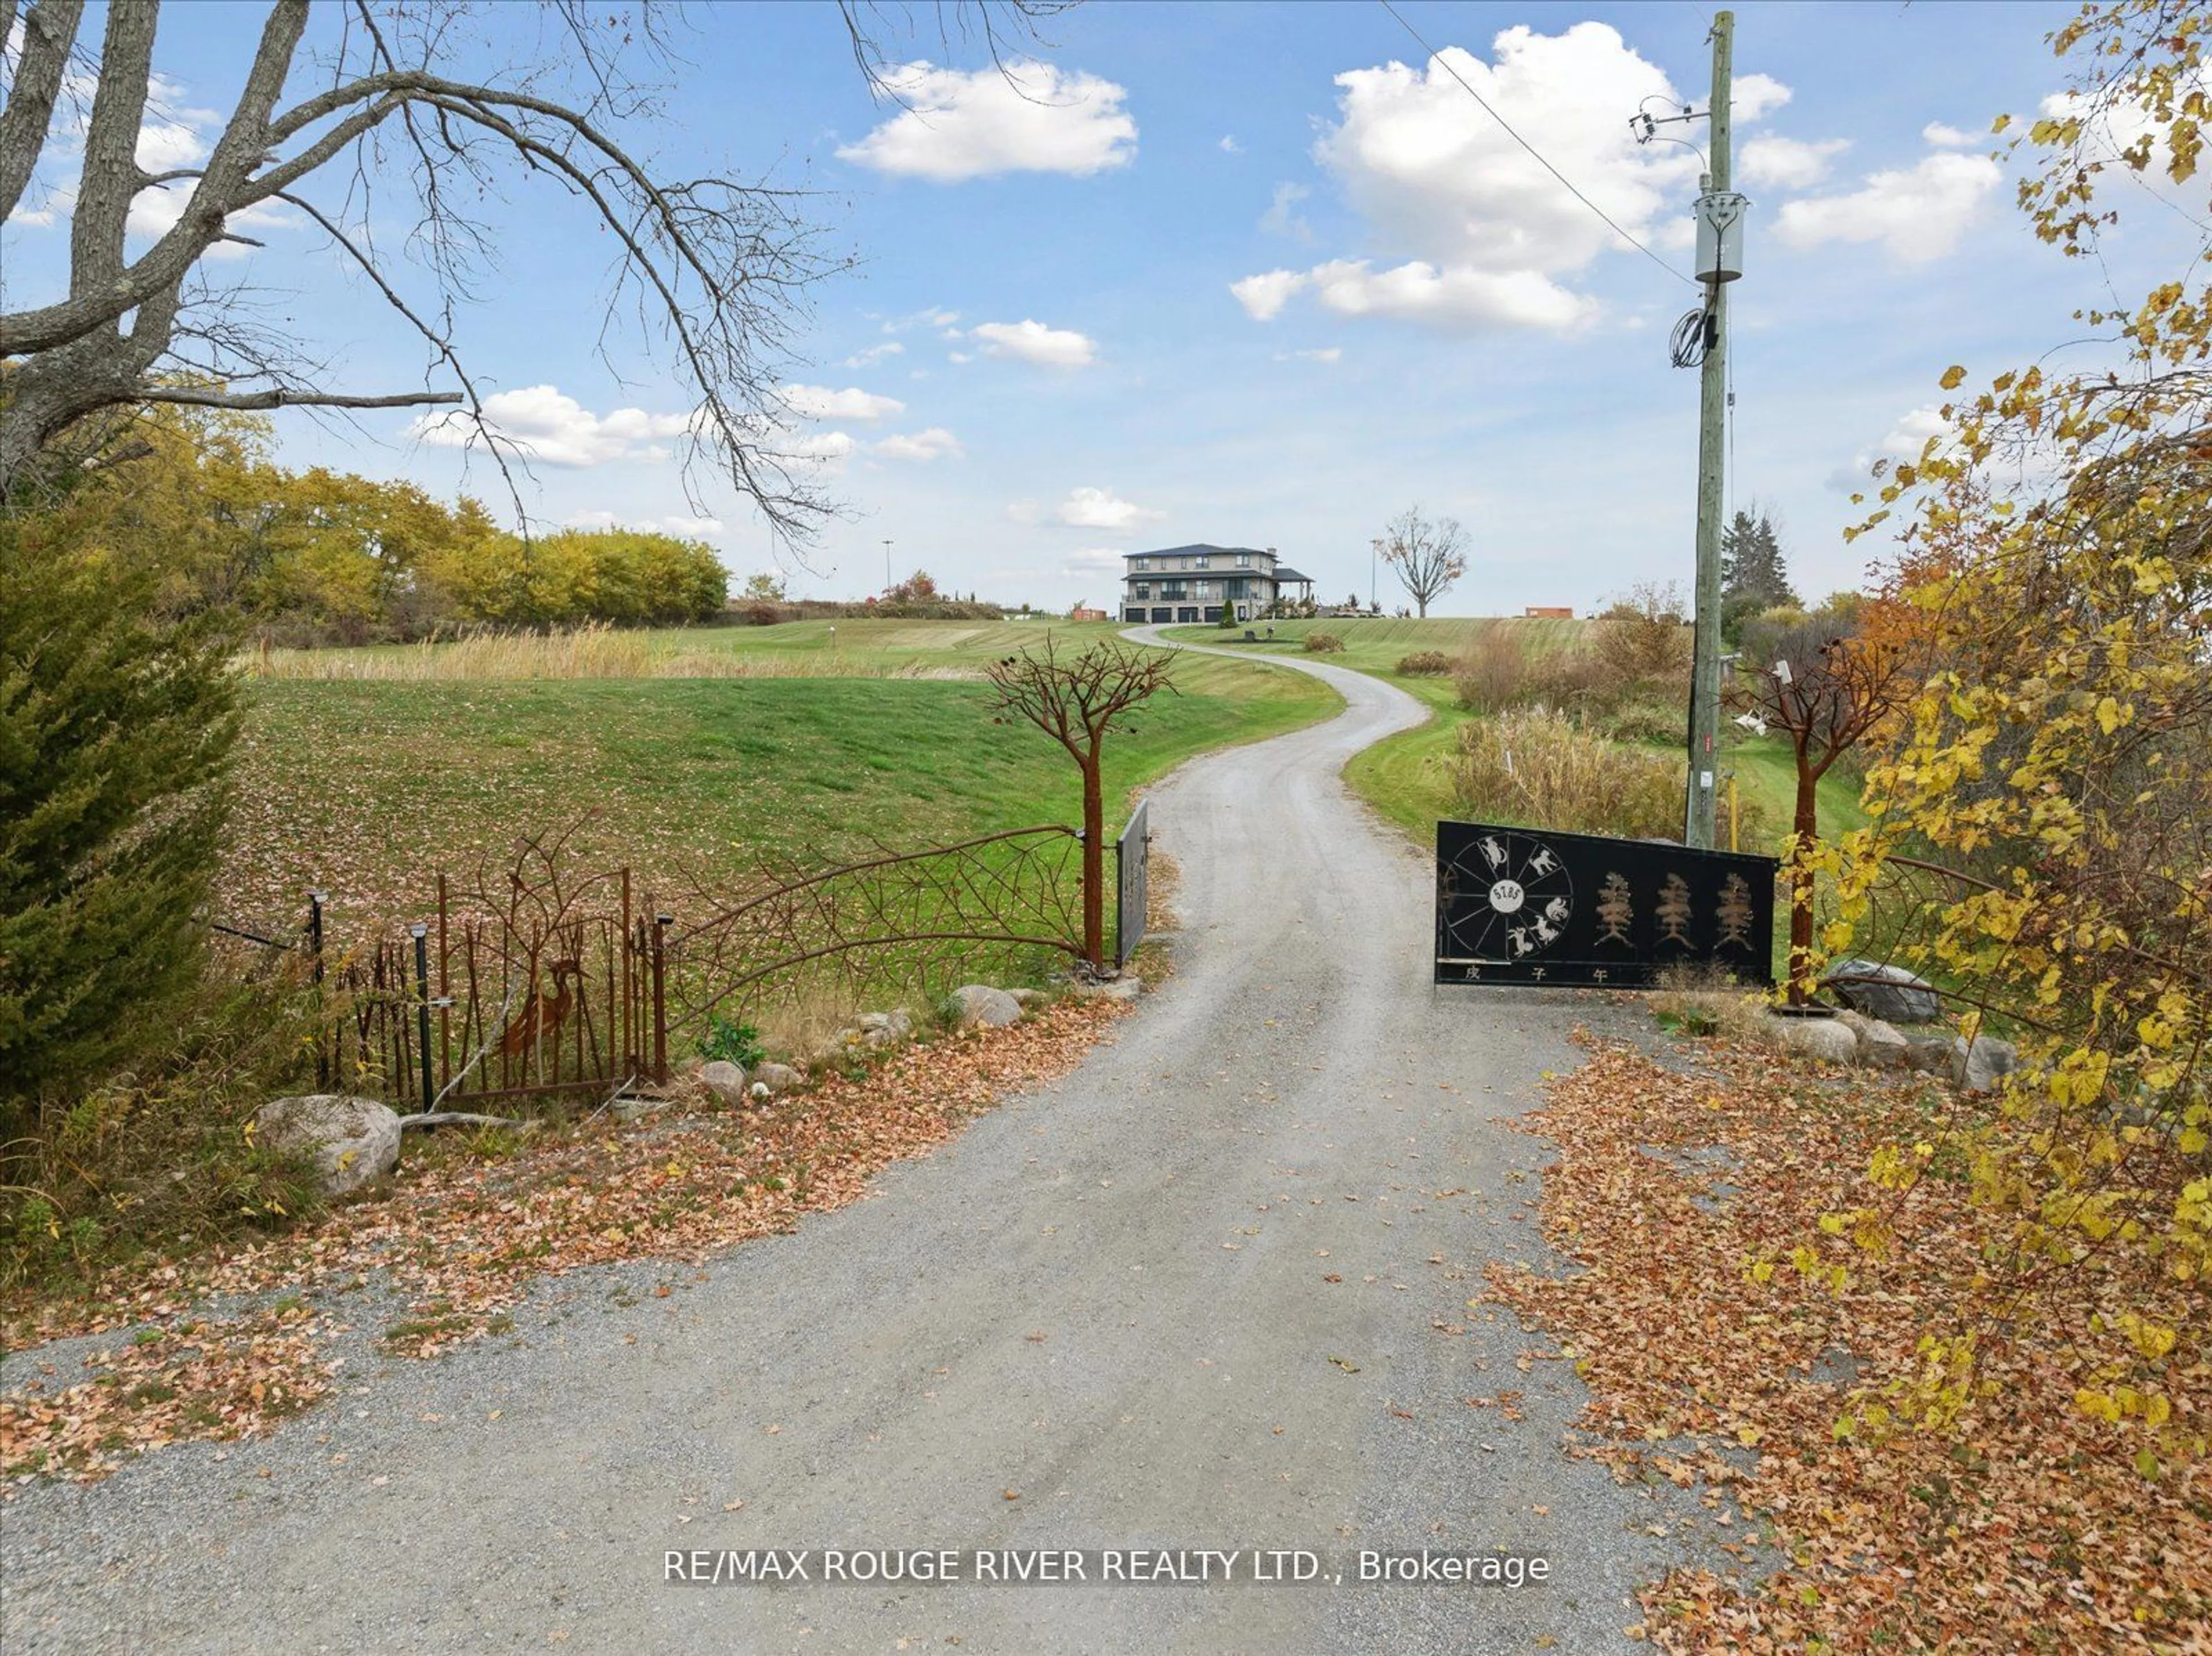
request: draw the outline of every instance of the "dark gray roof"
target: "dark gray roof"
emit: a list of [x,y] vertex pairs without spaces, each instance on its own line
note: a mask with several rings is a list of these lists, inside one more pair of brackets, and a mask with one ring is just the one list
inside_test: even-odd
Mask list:
[[1278,563],[1272,572],[1273,577],[1278,582],[1297,583],[1310,583],[1310,578],[1287,566]]
[[1255,555],[1264,555],[1264,549],[1238,547],[1235,548],[1219,546],[1206,543],[1195,543],[1182,546],[1124,554],[1125,558],[1183,555],[1232,555],[1242,553]]

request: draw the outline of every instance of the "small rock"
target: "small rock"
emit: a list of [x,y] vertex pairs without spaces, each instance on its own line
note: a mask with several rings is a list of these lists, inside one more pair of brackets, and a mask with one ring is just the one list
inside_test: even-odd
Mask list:
[[870,1040],[869,1045],[880,1045],[907,1038],[911,1034],[913,1027],[912,1016],[906,1007],[897,1007],[888,1012],[871,1011],[860,1013],[856,1024],[864,1038],[880,1035],[883,1040]]
[[1850,1029],[1856,1044],[1856,1061],[1866,1067],[1886,1070],[1901,1070],[1909,1066],[1911,1042],[1893,1026],[1881,1019],[1848,1010],[1839,1014],[1836,1021]]
[[2009,1043],[1986,1035],[1978,1036],[1971,1046],[1964,1037],[1954,1038],[1948,1049],[1948,1071],[1954,1085],[1968,1093],[1994,1091],[2000,1078],[2017,1066],[2016,1049]]
[[753,1072],[754,1084],[766,1088],[771,1095],[789,1092],[800,1085],[803,1079],[799,1071],[793,1067],[781,1063],[769,1062],[758,1065]]
[[1142,980],[1133,974],[1109,980],[1076,983],[1071,986],[1070,993],[1079,998],[1135,1001],[1143,992]]
[[1837,963],[1820,980],[1848,1008],[1876,1018],[1893,1022],[1923,1023],[1933,1022],[1942,1016],[1941,1000],[1932,986],[1905,968],[1856,958]]
[[738,1106],[746,1098],[747,1078],[744,1068],[726,1059],[707,1063],[699,1073],[699,1079],[719,1102],[727,1106]]
[[948,998],[948,1010],[954,1022],[963,1026],[981,1025],[997,1027],[1015,1023],[1022,1016],[1023,1009],[1019,1001],[1002,990],[986,986],[971,984],[955,990]]
[[1853,1063],[1857,1056],[1858,1042],[1851,1031],[1835,1018],[1812,1016],[1770,1016],[1769,1025],[1777,1038],[1788,1051],[1822,1061],[1838,1064]]
[[673,1097],[658,1094],[641,1093],[623,1095],[613,1101],[613,1112],[618,1119],[627,1121],[657,1113],[678,1107],[680,1101]]
[[401,1135],[400,1117],[380,1101],[346,1095],[325,1094],[282,1097],[265,1104],[255,1117],[258,1141],[273,1149],[311,1153],[327,1194],[346,1193],[392,1171],[398,1161]]

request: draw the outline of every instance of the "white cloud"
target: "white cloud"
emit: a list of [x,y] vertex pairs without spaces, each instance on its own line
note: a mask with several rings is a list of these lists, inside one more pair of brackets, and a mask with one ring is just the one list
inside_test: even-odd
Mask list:
[[1315,239],[1310,225],[1294,210],[1297,203],[1306,198],[1310,193],[1306,186],[1284,181],[1275,186],[1270,208],[1258,221],[1258,227],[1262,232],[1289,236],[1300,241],[1310,243]]
[[1164,513],[1140,507],[1115,496],[1110,490],[1086,486],[1073,488],[1054,513],[1060,522],[1071,526],[1124,531],[1133,529],[1141,523],[1162,518]]
[[1124,108],[1125,88],[1094,76],[1035,62],[962,72],[923,63],[891,69],[884,78],[907,108],[858,143],[836,150],[840,159],[882,172],[945,182],[1018,171],[1087,175],[1127,164],[1134,155],[1138,128]]
[[888,341],[864,349],[842,361],[840,366],[850,368],[863,368],[877,365],[889,357],[902,354],[906,349],[902,343],[894,341]]
[[1340,361],[1342,354],[1340,347],[1331,347],[1276,353],[1274,360],[1280,361],[1310,361],[1325,364],[1334,364]]
[[1806,189],[1821,181],[1829,173],[1831,159],[1849,147],[1849,140],[1803,141],[1777,135],[1759,135],[1747,141],[1739,159],[1739,181],[1752,187],[1770,186],[1790,190]]
[[1243,147],[1233,135],[1224,135],[1219,141],[1219,148],[1224,154],[1236,155],[1243,153]]
[[1243,278],[1231,284],[1230,290],[1254,320],[1266,322],[1278,315],[1290,299],[1308,280],[1303,273],[1287,270],[1279,270]]
[[1731,118],[1747,123],[1755,121],[1788,103],[1793,95],[1791,88],[1772,77],[1760,73],[1732,77],[1730,96]]
[[1972,148],[1984,140],[1974,134],[1939,122],[1931,122],[1923,128],[1922,135],[1926,143],[1940,148]]
[[[1572,327],[1595,314],[1595,305],[1560,282],[1626,244],[1467,94],[1468,86],[1629,234],[1647,240],[1695,187],[1698,160],[1676,145],[1637,146],[1623,114],[1649,100],[1682,103],[1662,70],[1635,53],[1611,26],[1585,21],[1551,36],[1519,25],[1495,36],[1489,62],[1461,47],[1448,47],[1423,70],[1397,63],[1340,74],[1340,121],[1316,142],[1315,158],[1335,179],[1395,266],[1371,274],[1368,259],[1333,261],[1304,273],[1279,270],[1245,278],[1231,290],[1255,319],[1268,320],[1302,289],[1345,314],[1395,316],[1443,326]],[[1751,106],[1771,106],[1786,89],[1764,77],[1747,77]]]
[[1831,487],[1844,493],[1865,490],[1871,480],[1871,469],[1877,460],[1918,460],[1929,439],[1943,435],[1950,428],[1936,405],[1924,403],[1902,416],[1875,447],[1856,452],[1847,465],[1831,474],[1826,481]]
[[1088,367],[1095,360],[1096,343],[1080,332],[1051,328],[1034,320],[1026,319],[1019,323],[988,323],[977,325],[965,336],[979,342],[986,353],[994,356],[1014,358],[1037,365],[1061,368]]
[[606,510],[590,510],[575,514],[562,520],[562,527],[592,530],[622,528],[645,532],[663,533],[690,540],[723,534],[726,525],[717,518],[675,515],[655,518],[623,518]]
[[1377,273],[1366,260],[1337,260],[1316,267],[1308,274],[1277,271],[1237,284],[1233,290],[1249,312],[1262,321],[1278,312],[1292,293],[1309,287],[1322,304],[1342,316],[1385,316],[1462,332],[1512,326],[1565,331],[1594,319],[1597,303],[1532,271],[1490,271],[1462,267],[1440,269],[1419,259]]
[[1340,75],[1341,123],[1319,140],[1315,153],[1391,248],[1437,264],[1556,274],[1581,269],[1616,241],[1612,233],[1469,96],[1462,78],[1583,191],[1632,233],[1639,233],[1668,207],[1671,195],[1694,187],[1698,161],[1671,144],[1638,148],[1621,112],[1651,97],[1680,102],[1663,72],[1631,50],[1610,26],[1584,21],[1554,37],[1516,26],[1495,37],[1491,64],[1461,48],[1448,47],[1425,72],[1397,64]]
[[1030,500],[1019,500],[1007,504],[1003,512],[1007,519],[1018,525],[1035,525],[1042,521],[1044,513],[1043,507],[1036,501]]
[[942,428],[931,428],[915,434],[889,435],[874,445],[874,452],[889,458],[928,462],[941,458],[963,458],[965,450],[951,432]]
[[1867,176],[1863,188],[1847,195],[1796,199],[1784,204],[1776,221],[1776,236],[1789,246],[1805,248],[1835,241],[1884,243],[1893,259],[1907,264],[1927,263],[1951,252],[2001,181],[2001,169],[1990,157],[1946,151],[1927,155],[1911,168],[1882,170]]
[[1091,548],[1071,552],[1063,561],[1060,570],[1062,575],[1074,579],[1119,578],[1125,573],[1126,566],[1121,553],[1112,549]]
[[[531,460],[563,467],[586,467],[626,459],[661,460],[670,457],[665,440],[683,435],[694,423],[691,414],[654,415],[633,407],[597,416],[550,384],[494,394],[484,400],[484,415],[496,446]],[[473,421],[455,410],[418,416],[406,428],[406,434],[432,446],[473,449],[485,441]]]
[[903,413],[906,405],[896,399],[851,387],[840,390],[796,384],[782,386],[782,398],[790,408],[806,418],[872,421]]
[[788,460],[813,462],[833,466],[849,458],[857,446],[854,439],[844,432],[828,432],[798,434],[781,432],[775,434],[767,446],[780,458]]

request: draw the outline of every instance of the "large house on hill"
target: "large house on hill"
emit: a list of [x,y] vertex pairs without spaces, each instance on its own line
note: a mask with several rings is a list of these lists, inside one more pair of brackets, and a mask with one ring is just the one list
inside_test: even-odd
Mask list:
[[1224,604],[1231,608],[1236,620],[1249,620],[1267,613],[1276,603],[1310,600],[1312,585],[1310,578],[1280,562],[1275,549],[1218,546],[1200,543],[1125,555],[1124,594],[1121,615],[1125,622],[1212,622],[1220,620]]

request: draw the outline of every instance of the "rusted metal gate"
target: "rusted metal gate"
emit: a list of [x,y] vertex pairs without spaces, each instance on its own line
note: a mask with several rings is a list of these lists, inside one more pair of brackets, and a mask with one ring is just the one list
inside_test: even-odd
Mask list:
[[496,1099],[605,1093],[634,1080],[666,1078],[668,1046],[665,974],[666,918],[636,899],[627,868],[573,880],[550,865],[538,881],[512,872],[503,903],[493,909],[482,891],[456,894],[441,876],[435,919],[375,939],[318,975],[328,1016],[317,1069],[324,1084],[374,1095],[405,1112]]

